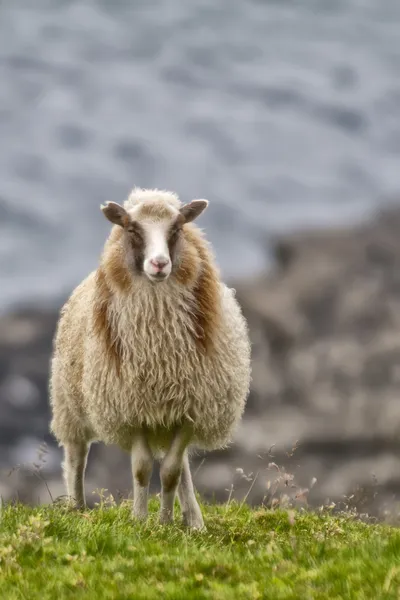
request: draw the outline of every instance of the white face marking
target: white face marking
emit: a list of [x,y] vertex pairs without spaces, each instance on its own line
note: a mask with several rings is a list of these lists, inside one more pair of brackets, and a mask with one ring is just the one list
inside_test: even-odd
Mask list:
[[157,221],[159,222],[142,221],[140,223],[145,233],[145,245],[144,262],[143,266],[145,274],[153,281],[163,281],[167,279],[171,272],[172,267],[168,244],[168,232],[171,226],[172,220]]
[[165,281],[170,275],[172,268],[171,259],[168,246],[168,234],[172,224],[179,214],[179,210],[173,206],[169,206],[171,217],[163,219],[143,218],[140,213],[141,205],[138,206],[128,212],[133,221],[137,221],[143,230],[145,243],[143,269],[145,274],[151,281],[158,282]]

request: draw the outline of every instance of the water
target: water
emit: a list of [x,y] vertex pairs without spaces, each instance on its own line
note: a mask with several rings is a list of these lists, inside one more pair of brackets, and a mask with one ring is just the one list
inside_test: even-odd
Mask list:
[[362,218],[387,202],[398,202],[400,143],[400,6],[399,0],[273,0],[191,0],[93,1],[1,0],[0,15],[0,310],[18,302],[52,302],[67,293],[95,265],[109,227],[98,207],[105,200],[123,201],[133,184],[177,190],[183,200],[206,196],[211,206],[200,221],[214,244],[223,273],[228,277],[251,275],[268,264],[267,242],[271,234],[301,227],[334,225]]

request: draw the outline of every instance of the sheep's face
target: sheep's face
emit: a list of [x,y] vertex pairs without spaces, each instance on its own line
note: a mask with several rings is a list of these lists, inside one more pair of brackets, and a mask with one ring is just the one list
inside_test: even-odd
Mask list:
[[112,201],[101,207],[104,214],[111,222],[118,225],[124,229],[124,241],[127,263],[135,274],[144,274],[152,282],[159,283],[167,280],[171,273],[174,265],[178,258],[182,240],[182,233],[184,224],[193,220],[202,213],[209,203],[205,200],[195,200],[179,209],[165,202],[148,200],[139,204],[128,210]]

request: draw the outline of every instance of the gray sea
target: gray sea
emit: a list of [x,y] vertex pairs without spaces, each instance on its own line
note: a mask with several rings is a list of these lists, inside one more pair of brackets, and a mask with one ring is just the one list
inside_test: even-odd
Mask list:
[[18,303],[59,301],[95,265],[109,227],[98,207],[105,200],[123,201],[133,185],[174,189],[185,202],[200,196],[210,199],[210,207],[199,223],[207,230],[226,278],[251,276],[269,265],[269,241],[278,233],[306,227],[334,226],[370,216],[377,208],[400,200],[400,0],[0,0],[0,311]]

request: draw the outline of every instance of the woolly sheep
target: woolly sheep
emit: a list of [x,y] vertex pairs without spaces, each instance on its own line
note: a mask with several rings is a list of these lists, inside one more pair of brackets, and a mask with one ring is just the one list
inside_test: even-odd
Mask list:
[[50,399],[53,414],[51,429],[64,449],[64,474],[68,497],[79,506],[85,506],[84,474],[91,441],[114,443],[131,453],[134,488],[133,513],[139,520],[147,517],[148,491],[154,458],[161,458],[160,477],[162,486],[160,520],[164,524],[172,520],[176,491],[181,505],[184,523],[193,528],[203,528],[202,515],[194,493],[188,458],[188,448],[216,449],[225,446],[230,440],[244,409],[250,383],[250,348],[247,325],[232,291],[221,282],[210,248],[202,233],[192,222],[209,205],[207,200],[195,200],[183,206],[175,193],[135,188],[123,206],[110,202],[100,208],[113,226],[104,248],[99,267],[76,288],[62,309],[55,337],[51,364]]

